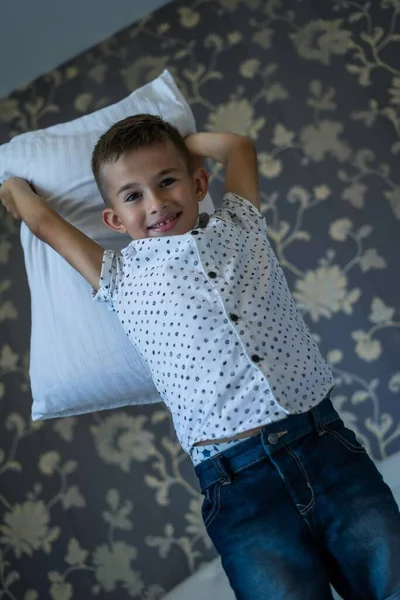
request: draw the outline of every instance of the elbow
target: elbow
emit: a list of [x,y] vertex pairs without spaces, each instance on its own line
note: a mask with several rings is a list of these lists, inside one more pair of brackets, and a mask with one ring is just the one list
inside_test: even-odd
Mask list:
[[241,142],[242,146],[251,151],[252,151],[256,152],[256,148],[253,140],[246,136],[241,136]]
[[257,162],[257,153],[255,145],[253,141],[249,138],[245,136],[237,136],[231,148],[230,153],[230,157],[239,156],[243,159],[249,160]]
[[233,148],[235,151],[240,150],[240,151],[256,155],[256,148],[254,143],[253,140],[246,136],[238,135],[237,134],[235,141],[233,145]]

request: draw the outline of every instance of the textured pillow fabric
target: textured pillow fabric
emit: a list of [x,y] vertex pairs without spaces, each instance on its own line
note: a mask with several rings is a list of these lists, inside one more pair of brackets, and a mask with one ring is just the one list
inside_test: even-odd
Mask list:
[[[72,415],[133,404],[157,402],[161,399],[151,380],[148,368],[139,354],[127,339],[116,316],[99,303],[93,303],[90,285],[54,251],[31,234],[28,228],[22,223],[21,238],[31,296],[32,327],[31,338],[30,375],[33,400],[32,419],[41,419]],[[11,176],[18,176],[33,182],[38,192],[68,221],[106,248],[120,249],[129,244],[131,238],[112,232],[101,223],[101,212],[104,207],[92,175],[90,165],[92,150],[100,135],[116,122],[130,115],[141,113],[157,114],[171,122],[185,135],[195,132],[195,122],[191,110],[168,72],[164,71],[158,78],[137,90],[120,102],[73,121],[18,136],[0,147],[0,182]],[[214,209],[209,195],[201,204],[201,211],[213,213]]]

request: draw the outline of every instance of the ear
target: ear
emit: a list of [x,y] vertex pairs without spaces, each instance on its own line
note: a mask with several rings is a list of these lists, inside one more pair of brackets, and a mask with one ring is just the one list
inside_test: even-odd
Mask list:
[[108,208],[103,211],[102,216],[102,220],[105,225],[109,228],[120,233],[126,233],[126,228],[121,221],[118,215],[117,215],[112,209]]
[[195,191],[197,198],[198,202],[201,202],[205,197],[208,191],[209,174],[202,168],[199,168],[193,173],[193,177],[195,186]]

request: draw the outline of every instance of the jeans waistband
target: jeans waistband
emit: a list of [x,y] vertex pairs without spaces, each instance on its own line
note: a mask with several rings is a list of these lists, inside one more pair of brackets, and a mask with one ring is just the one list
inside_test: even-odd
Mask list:
[[231,482],[231,476],[254,464],[283,447],[314,431],[320,434],[324,433],[323,426],[340,418],[328,396],[316,406],[305,413],[292,415],[282,420],[267,425],[258,433],[252,437],[213,457],[202,462],[194,468],[199,479],[202,491],[217,482],[227,484]]

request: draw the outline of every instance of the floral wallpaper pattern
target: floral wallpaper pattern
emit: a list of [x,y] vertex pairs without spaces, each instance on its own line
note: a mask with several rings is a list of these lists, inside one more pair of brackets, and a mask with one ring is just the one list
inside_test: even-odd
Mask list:
[[[19,133],[70,119],[117,101],[167,68],[172,72],[195,112],[199,129],[244,133],[254,139],[259,152],[262,206],[269,225],[269,233],[296,300],[333,369],[337,383],[333,402],[376,460],[400,450],[400,283],[398,263],[400,228],[400,35],[400,0],[333,0],[321,3],[308,0],[178,0],[0,101],[0,139],[3,143]],[[30,422],[29,363],[29,297],[17,225],[2,212],[0,225],[0,600],[66,600],[84,598],[157,600],[214,553],[200,518],[201,501],[191,464],[177,444],[169,416],[162,405],[125,409],[47,422]],[[223,174],[219,165],[211,164],[211,190],[217,203],[223,188]]]

